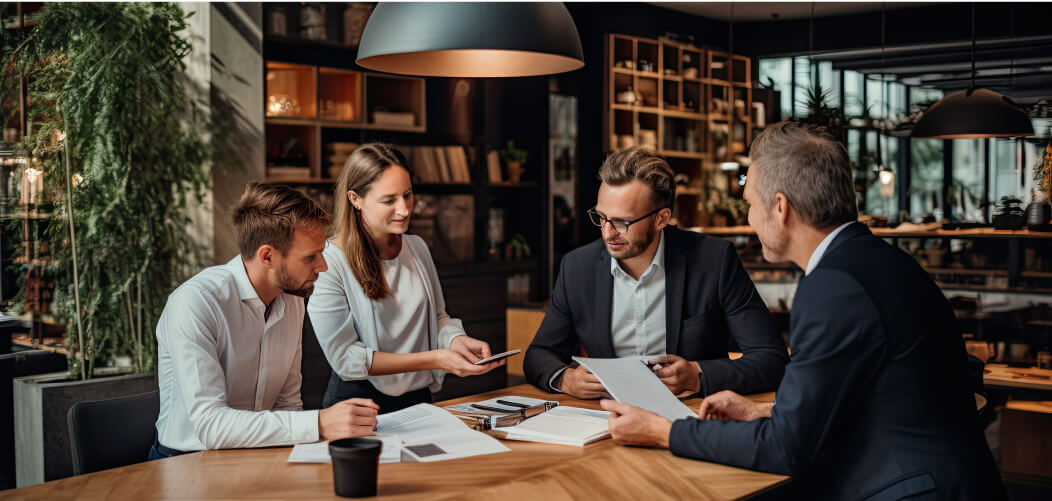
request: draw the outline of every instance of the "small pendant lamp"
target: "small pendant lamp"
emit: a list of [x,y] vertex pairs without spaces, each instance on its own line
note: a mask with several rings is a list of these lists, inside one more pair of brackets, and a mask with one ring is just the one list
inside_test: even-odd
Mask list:
[[934,104],[926,111],[913,130],[912,137],[944,139],[962,139],[1030,136],[1034,134],[1033,126],[1025,111],[1021,109],[1009,98],[991,90],[975,87],[975,6],[973,2],[972,7],[972,83],[967,89],[949,94]]
[[579,69],[584,65],[582,49],[577,29],[567,9],[562,3],[430,2],[382,2],[377,5],[366,24],[359,46],[357,64],[368,69],[395,74],[441,77],[519,77],[555,74]]

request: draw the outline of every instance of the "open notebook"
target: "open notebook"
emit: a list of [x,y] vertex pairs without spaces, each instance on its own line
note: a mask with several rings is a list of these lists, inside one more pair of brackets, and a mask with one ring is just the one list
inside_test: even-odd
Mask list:
[[493,428],[491,432],[494,436],[506,439],[549,443],[576,446],[582,446],[606,438],[610,436],[608,424],[609,412],[561,405],[542,414],[529,418],[514,426]]

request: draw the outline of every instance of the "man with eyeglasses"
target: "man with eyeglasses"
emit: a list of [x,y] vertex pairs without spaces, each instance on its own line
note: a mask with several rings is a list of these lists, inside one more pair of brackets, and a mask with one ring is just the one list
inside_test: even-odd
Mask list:
[[[605,358],[638,356],[657,361],[655,372],[674,394],[707,394],[729,389],[744,394],[773,390],[780,382],[788,357],[784,343],[774,321],[744,269],[733,246],[727,241],[668,226],[675,197],[674,172],[660,156],[644,149],[632,148],[609,155],[598,173],[602,182],[596,207],[588,212],[591,221],[601,228],[602,238],[567,254],[562,262],[548,311],[524,358],[526,379],[539,388],[587,399],[604,397],[604,388],[594,375],[570,360],[582,347],[589,357]],[[728,358],[728,341],[731,335],[744,355],[733,361]]]

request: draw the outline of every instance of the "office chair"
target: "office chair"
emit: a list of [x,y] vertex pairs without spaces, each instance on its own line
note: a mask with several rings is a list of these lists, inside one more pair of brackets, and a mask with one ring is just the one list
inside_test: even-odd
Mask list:
[[159,391],[154,391],[135,395],[103,400],[79,402],[73,405],[67,413],[74,474],[78,475],[146,461],[155,435],[155,424],[159,414]]

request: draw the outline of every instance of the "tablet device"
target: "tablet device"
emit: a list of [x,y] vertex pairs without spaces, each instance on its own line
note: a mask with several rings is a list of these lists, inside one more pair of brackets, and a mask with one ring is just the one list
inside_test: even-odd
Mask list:
[[492,362],[498,361],[503,359],[517,354],[521,352],[521,349],[516,349],[493,355],[487,358],[482,359],[473,363],[476,365],[483,365]]

